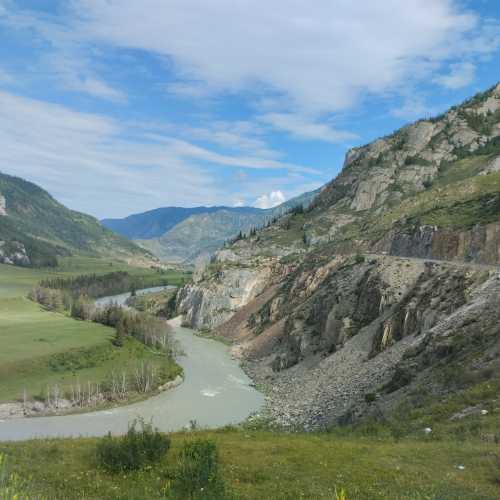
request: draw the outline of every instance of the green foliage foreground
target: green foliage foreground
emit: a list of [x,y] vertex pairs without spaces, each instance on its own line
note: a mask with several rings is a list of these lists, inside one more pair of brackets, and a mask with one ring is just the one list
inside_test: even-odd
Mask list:
[[[96,461],[96,449],[102,439],[37,440],[19,443],[0,444],[0,452],[6,455],[13,471],[20,475],[28,475],[33,493],[52,499],[126,499],[189,498],[222,498],[275,500],[318,499],[375,500],[379,499],[480,500],[500,498],[500,486],[498,481],[500,448],[498,444],[471,440],[461,441],[431,437],[395,439],[374,436],[288,433],[232,429],[171,434],[171,447],[161,459],[138,470],[115,473],[106,472]],[[199,480],[205,480],[205,489],[210,484],[222,488],[223,496],[194,496],[189,484],[199,485]]]

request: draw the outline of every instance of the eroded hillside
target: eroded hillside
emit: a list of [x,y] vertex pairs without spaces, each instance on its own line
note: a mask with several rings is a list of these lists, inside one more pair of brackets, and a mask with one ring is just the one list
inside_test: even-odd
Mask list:
[[499,293],[495,267],[500,261],[500,84],[432,120],[421,120],[371,144],[348,151],[342,173],[322,190],[310,210],[297,210],[271,226],[217,253],[209,267],[198,273],[196,281],[179,292],[178,309],[187,324],[199,329],[211,329],[235,342],[234,351],[244,359],[254,379],[268,388],[270,413],[280,424],[316,427],[394,410],[423,382],[438,395],[453,391],[453,384],[445,375],[457,362],[457,373],[469,373],[471,382],[479,380],[484,370],[497,375],[497,355],[494,347],[500,337],[495,328]]

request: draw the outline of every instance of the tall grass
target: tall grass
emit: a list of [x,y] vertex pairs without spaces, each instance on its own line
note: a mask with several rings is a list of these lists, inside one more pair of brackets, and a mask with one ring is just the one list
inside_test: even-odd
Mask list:
[[30,486],[29,482],[23,479],[16,473],[10,470],[6,455],[0,453],[0,500],[43,500],[46,498],[39,495],[36,495],[30,492]]

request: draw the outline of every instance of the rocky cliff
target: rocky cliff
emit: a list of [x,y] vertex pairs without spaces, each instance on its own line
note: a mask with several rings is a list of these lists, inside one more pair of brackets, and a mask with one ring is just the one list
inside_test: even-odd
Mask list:
[[[373,143],[348,151],[341,174],[324,188],[310,208],[284,216],[275,224],[217,254],[196,282],[180,291],[179,309],[186,323],[196,328],[209,328],[235,342],[234,353],[242,357],[252,377],[268,389],[270,414],[279,424],[317,427],[371,415],[375,399],[378,411],[382,413],[404,400],[419,371],[441,381],[446,350],[441,346],[445,337],[453,344],[465,331],[461,323],[479,315],[489,336],[479,340],[489,345],[498,340],[493,327],[494,315],[482,317],[499,297],[495,267],[500,261],[500,84],[433,119],[419,121]],[[481,353],[462,342],[464,372],[489,363]]]

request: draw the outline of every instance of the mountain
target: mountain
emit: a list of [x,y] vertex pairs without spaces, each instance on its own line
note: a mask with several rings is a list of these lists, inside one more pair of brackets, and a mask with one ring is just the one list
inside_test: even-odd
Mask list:
[[0,173],[0,262],[31,266],[39,266],[56,265],[58,256],[78,255],[105,256],[138,261],[152,261],[153,257],[135,244],[105,228],[93,217],[66,208],[45,191],[36,185],[19,178]]
[[319,191],[315,190],[291,199],[274,208],[265,210],[252,207],[204,207],[188,208],[168,207],[130,216],[124,219],[105,219],[101,222],[107,227],[116,231],[124,236],[132,239],[164,261],[191,263],[200,258],[206,258],[240,232],[247,233],[253,228],[262,227],[274,218],[282,215],[294,207],[299,205],[308,206]]
[[174,207],[164,207],[138,214],[134,214],[122,219],[103,219],[101,222],[104,226],[117,233],[129,239],[136,240],[147,240],[157,238],[162,236],[179,223],[193,215],[214,213],[220,210],[225,210],[240,214],[247,213],[253,213],[258,210],[251,207],[226,207],[222,206],[208,207],[201,206],[192,208]]
[[176,304],[185,324],[232,341],[234,353],[242,358],[248,374],[268,392],[267,415],[280,425],[313,429],[375,419],[404,423],[410,414],[422,417],[427,409],[438,405],[443,419],[458,419],[477,408],[494,407],[497,392],[484,389],[500,385],[500,282],[497,271],[500,260],[500,84],[435,118],[419,121],[371,143],[348,151],[341,173],[323,188],[307,210],[290,213],[271,225],[216,252],[210,264],[179,292]]
[[162,260],[173,262],[193,262],[199,257],[210,255],[219,248],[223,246],[226,241],[240,232],[249,232],[252,228],[262,226],[265,222],[267,210],[251,209],[247,212],[230,209],[221,209],[216,211],[193,215],[182,221],[160,237],[155,239],[137,241],[140,245],[149,250]]

